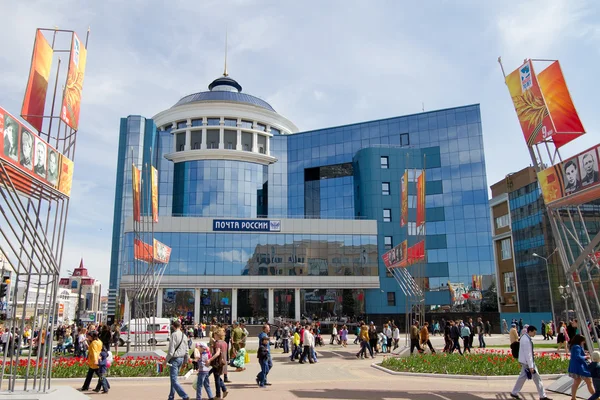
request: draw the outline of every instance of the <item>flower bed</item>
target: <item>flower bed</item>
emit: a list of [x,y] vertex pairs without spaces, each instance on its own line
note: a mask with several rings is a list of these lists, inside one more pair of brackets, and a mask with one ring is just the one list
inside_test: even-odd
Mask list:
[[[465,355],[441,353],[430,355],[417,355],[404,358],[386,357],[380,365],[391,370],[399,372],[444,374],[459,375],[488,376],[495,376],[518,375],[521,367],[517,360],[513,358],[509,351],[494,350],[485,352],[475,352]],[[569,358],[554,353],[541,353],[536,359],[536,365],[540,374],[550,374],[565,373],[568,369]]]
[[[108,371],[108,377],[148,377],[169,376],[169,370],[166,366],[160,374],[157,369],[157,363],[162,363],[165,358],[147,357],[115,357],[113,362]],[[52,360],[52,376],[55,378],[83,378],[86,376],[88,369],[87,359],[76,357],[60,357]],[[17,373],[18,377],[24,377],[28,363],[26,359],[20,359],[17,368]],[[29,361],[30,375],[34,374],[38,361],[33,358]],[[191,368],[191,364],[180,369],[180,374],[184,374]],[[9,373],[9,364],[7,361],[5,373]]]

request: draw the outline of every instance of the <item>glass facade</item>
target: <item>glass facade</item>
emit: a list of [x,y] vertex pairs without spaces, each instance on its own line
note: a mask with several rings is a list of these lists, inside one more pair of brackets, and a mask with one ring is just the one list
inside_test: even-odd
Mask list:
[[[327,316],[392,315],[404,313],[405,299],[395,279],[387,274],[380,256],[391,246],[407,239],[410,245],[421,239],[416,236],[416,170],[426,169],[426,210],[425,243],[427,262],[420,267],[424,272],[419,281],[426,292],[427,312],[487,310],[486,300],[492,296],[496,303],[490,217],[479,105],[473,105],[293,134],[277,134],[264,143],[275,161],[270,163],[253,162],[250,156],[240,156],[240,160],[212,159],[169,161],[164,156],[175,151],[176,140],[169,130],[156,131],[152,121],[130,116],[122,122],[117,188],[111,271],[111,290],[118,288],[120,278],[133,272],[133,232],[124,232],[124,220],[131,217],[131,177],[129,148],[134,147],[133,155],[143,162],[147,150],[152,147],[153,163],[159,170],[159,217],[189,219],[190,231],[157,231],[153,237],[173,248],[164,277],[252,277],[251,286],[233,287],[220,286],[218,297],[210,289],[202,294],[201,318],[216,316],[227,320],[233,311],[223,302],[237,296],[237,317],[260,321],[273,315],[293,318],[298,311],[305,315]],[[345,235],[332,234],[326,230],[298,233],[292,221],[279,233],[224,233],[195,229],[193,217],[296,219],[326,219],[329,226],[346,227]],[[378,278],[379,289],[372,286],[326,289],[304,284],[301,277],[324,279],[334,278],[341,285],[355,277]],[[400,228],[400,179],[405,170],[409,170],[409,225]],[[353,233],[356,220],[372,220],[376,225],[376,234]],[[276,280],[262,280],[298,276],[297,286],[278,285]],[[181,304],[187,298],[173,309],[164,304],[163,312],[191,312]],[[216,125],[232,116],[210,116],[206,125]],[[275,130],[255,121],[259,129]],[[240,119],[240,125],[249,127],[253,123]],[[209,297],[211,308],[203,305]]]

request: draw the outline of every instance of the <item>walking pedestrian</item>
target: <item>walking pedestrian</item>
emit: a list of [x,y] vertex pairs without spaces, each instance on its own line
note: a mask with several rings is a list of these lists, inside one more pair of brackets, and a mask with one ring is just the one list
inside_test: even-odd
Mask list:
[[[256,378],[256,381],[259,387],[264,387],[270,385],[267,381],[267,376],[270,370],[269,363],[270,357],[269,344],[269,340],[268,336],[263,336],[260,345],[257,355],[259,363],[261,369],[259,373]],[[308,331],[308,328],[305,330]]]
[[[262,361],[261,364],[261,371],[257,376],[257,382],[260,386],[259,380],[264,384],[261,386],[270,386],[270,384],[267,380],[267,375],[273,366],[272,361],[270,350],[270,339],[269,335],[270,331],[270,325],[267,323],[263,325],[263,331],[258,335],[259,340],[259,344],[265,345],[267,349],[267,358],[266,362],[267,366],[266,372],[262,367]],[[261,377],[262,372],[262,379],[258,379]],[[260,356],[259,359],[260,362]]]
[[575,335],[571,341],[571,354],[568,371],[570,376],[573,380],[571,398],[575,400],[577,399],[577,392],[582,380],[586,383],[588,391],[591,394],[595,392],[594,386],[592,382],[591,375],[587,365],[586,358],[583,348],[586,339],[580,335]]
[[168,400],[174,400],[175,396],[175,392],[183,399],[189,399],[189,397],[178,381],[179,370],[183,365],[185,356],[187,355],[189,350],[188,345],[188,341],[181,329],[181,324],[179,320],[175,320],[171,326],[172,333],[170,337],[169,345],[167,354],[163,363],[163,366],[169,366],[170,380],[170,391],[168,396]]
[[101,349],[102,351],[102,342],[99,340],[97,331],[90,331],[87,335],[86,339],[89,343],[88,356],[88,371],[83,385],[78,391],[88,391],[93,375],[96,374],[100,379],[99,370],[99,365],[98,365]]
[[534,347],[532,339],[536,334],[537,330],[535,326],[531,325],[527,327],[527,333],[521,336],[520,341],[519,357],[518,360],[521,365],[521,372],[510,395],[513,398],[520,399],[518,393],[522,388],[526,380],[531,379],[533,380],[537,388],[540,400],[551,400],[547,396],[536,366],[534,356]]
[[208,353],[208,346],[205,342],[200,342],[198,347],[194,351],[194,357],[198,362],[198,366],[199,370],[196,385],[196,400],[201,400],[201,396],[202,388],[204,388],[209,399],[213,399],[213,395],[211,390],[209,377],[211,368],[210,364],[219,356],[215,355],[210,357]]
[[420,332],[420,344],[423,351],[424,353],[425,344],[429,347],[431,354],[435,354],[436,352],[432,345],[432,344],[429,337],[429,326],[428,322],[424,322],[423,326]]
[[479,342],[479,348],[485,348],[486,346],[484,338],[485,332],[485,327],[481,317],[478,317],[476,326]]
[[591,359],[592,361],[589,366],[589,370],[591,374],[593,382],[595,389],[595,393],[587,400],[596,400],[600,398],[600,352],[595,350],[592,354]]
[[420,339],[419,330],[419,325],[418,323],[415,319],[410,329],[410,354],[412,355],[415,348],[416,348],[419,353],[424,353],[423,349],[421,348],[419,343]]

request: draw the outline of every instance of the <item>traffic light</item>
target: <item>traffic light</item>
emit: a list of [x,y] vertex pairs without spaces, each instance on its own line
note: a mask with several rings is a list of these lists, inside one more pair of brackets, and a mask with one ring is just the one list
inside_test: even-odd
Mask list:
[[0,299],[6,297],[8,291],[8,287],[10,283],[10,276],[5,276],[2,278],[2,282],[0,285]]

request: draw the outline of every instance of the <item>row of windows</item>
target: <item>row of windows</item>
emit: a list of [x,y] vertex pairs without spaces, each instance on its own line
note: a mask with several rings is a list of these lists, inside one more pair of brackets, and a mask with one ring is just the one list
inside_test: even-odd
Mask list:
[[[201,118],[191,120],[191,127],[214,126],[221,126],[221,117],[206,117],[205,119]],[[253,129],[262,131],[267,132],[267,125],[257,122],[255,125],[253,121],[247,120],[240,120],[239,125],[241,128],[248,129]],[[238,119],[226,118],[222,118],[222,126],[237,127],[238,125]],[[188,127],[187,120],[183,121],[176,121],[176,129],[184,129]],[[278,129],[271,127],[271,133],[276,134],[280,134],[280,131]],[[171,126],[167,127],[162,128],[164,129],[171,128]]]

